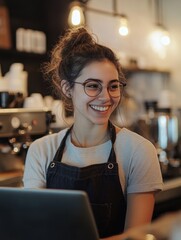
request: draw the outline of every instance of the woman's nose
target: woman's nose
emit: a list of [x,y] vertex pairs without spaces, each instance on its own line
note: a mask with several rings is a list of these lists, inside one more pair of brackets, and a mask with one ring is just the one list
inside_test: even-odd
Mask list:
[[109,92],[108,87],[104,86],[106,87],[102,87],[102,90],[99,95],[99,98],[104,98],[105,99],[106,97],[106,99],[111,97],[110,96]]

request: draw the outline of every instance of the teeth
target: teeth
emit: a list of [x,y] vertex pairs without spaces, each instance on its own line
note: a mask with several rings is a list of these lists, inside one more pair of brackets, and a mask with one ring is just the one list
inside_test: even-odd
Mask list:
[[104,111],[108,110],[109,107],[107,106],[103,107],[99,106],[95,106],[91,105],[92,108],[98,111]]

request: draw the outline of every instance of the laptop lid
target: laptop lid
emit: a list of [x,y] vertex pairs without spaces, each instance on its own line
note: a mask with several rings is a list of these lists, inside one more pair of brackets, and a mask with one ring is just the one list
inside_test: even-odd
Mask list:
[[95,240],[99,239],[98,234],[88,198],[85,192],[74,190],[63,190],[41,189],[6,188],[2,187],[0,190],[0,239],[5,240],[78,240]]

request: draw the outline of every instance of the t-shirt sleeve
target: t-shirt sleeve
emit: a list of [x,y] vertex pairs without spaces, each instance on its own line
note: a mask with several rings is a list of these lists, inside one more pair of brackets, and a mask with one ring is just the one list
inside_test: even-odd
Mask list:
[[144,192],[157,191],[162,190],[163,186],[163,182],[162,177],[159,161],[158,159],[156,150],[152,143],[145,139],[139,143],[132,154],[130,163],[127,175],[127,193],[133,193]]
[[42,151],[47,148],[44,148],[42,145],[42,148],[39,140],[35,140],[30,146],[27,153],[26,159],[24,172],[23,181],[24,188],[45,188],[46,186],[46,182],[45,175],[46,177],[45,167],[42,167],[46,165],[44,164],[46,163],[42,164],[43,157]]
[[58,133],[50,134],[52,135],[47,135],[34,141],[30,146],[27,153],[26,157],[23,181],[24,188],[46,188],[46,176],[48,167],[51,161],[53,161],[54,156],[59,146],[61,141],[65,134],[67,130],[66,128]]

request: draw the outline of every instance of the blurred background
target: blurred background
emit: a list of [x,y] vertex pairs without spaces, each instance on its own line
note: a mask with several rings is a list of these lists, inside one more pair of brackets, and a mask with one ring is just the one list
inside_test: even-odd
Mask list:
[[181,53],[181,34],[180,30],[181,22],[180,12],[181,6],[180,0],[86,0],[77,1],[67,0],[39,0],[33,1],[13,0],[0,0],[0,186],[21,186],[21,182],[25,158],[28,148],[34,139],[58,131],[71,124],[73,120],[71,114],[65,111],[62,102],[52,95],[51,85],[45,80],[41,71],[42,64],[49,60],[51,50],[58,39],[65,32],[67,28],[82,25],[86,25],[95,35],[101,43],[113,49],[118,56],[127,80],[127,85],[120,109],[120,114],[115,116],[115,121],[120,127],[125,126],[149,139],[156,147],[164,180],[167,184],[162,194],[158,198],[155,213],[155,217],[168,210],[181,209],[181,98],[180,94],[181,90]]

